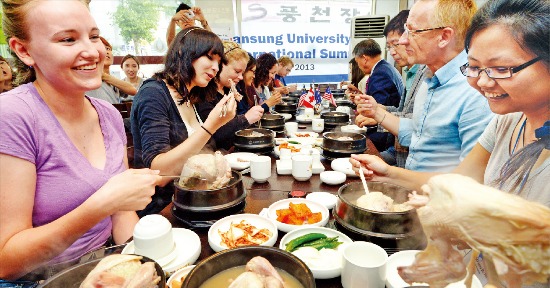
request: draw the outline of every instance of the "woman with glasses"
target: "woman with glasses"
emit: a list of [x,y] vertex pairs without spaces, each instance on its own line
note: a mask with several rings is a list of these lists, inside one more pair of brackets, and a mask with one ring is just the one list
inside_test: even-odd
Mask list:
[[[461,67],[461,71],[468,79],[469,84],[485,96],[493,112],[498,114],[487,127],[472,150],[454,171],[471,177],[482,183],[545,205],[550,207],[550,149],[550,47],[548,34],[550,25],[550,2],[537,0],[494,0],[486,3],[476,14],[466,35],[465,46],[468,53],[468,63]],[[421,173],[389,166],[377,157],[366,155],[354,155],[352,162],[356,172],[361,164],[366,176],[375,181],[392,182],[418,190],[435,173]]]

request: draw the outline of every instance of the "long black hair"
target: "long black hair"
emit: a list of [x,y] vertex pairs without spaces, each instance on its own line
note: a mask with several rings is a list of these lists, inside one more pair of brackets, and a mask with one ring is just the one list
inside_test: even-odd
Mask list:
[[254,86],[257,87],[261,85],[266,85],[269,79],[269,72],[273,67],[273,66],[278,64],[277,60],[272,54],[268,53],[264,53],[257,58],[256,73],[255,72]]
[[[194,103],[198,102],[197,93],[191,93],[187,89],[187,84],[190,84],[196,73],[192,65],[194,61],[203,56],[210,56],[217,55],[223,59],[219,64],[220,71],[224,57],[224,50],[222,42],[217,35],[207,30],[196,27],[189,27],[179,32],[169,48],[166,56],[163,70],[154,74],[152,77],[158,80],[166,80],[167,84],[173,86],[183,98],[180,102],[180,104],[190,101]],[[209,86],[212,82],[215,85],[214,81],[210,81]]]
[[[544,0],[491,0],[486,3],[474,16],[465,38],[465,50],[469,50],[472,39],[476,33],[494,25],[499,25],[507,28],[517,43],[525,50],[541,58],[541,62],[550,70],[550,39],[549,35],[550,19],[550,1]],[[523,188],[531,171],[544,149],[550,149],[550,121],[547,121],[544,126],[536,129],[536,141],[527,145],[507,161],[501,171],[500,177],[491,184],[505,188],[509,183],[510,192],[515,191],[519,193]]]

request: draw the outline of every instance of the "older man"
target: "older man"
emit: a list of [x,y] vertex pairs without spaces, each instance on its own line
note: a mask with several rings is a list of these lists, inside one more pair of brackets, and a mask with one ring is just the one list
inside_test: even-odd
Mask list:
[[413,119],[409,119],[396,117],[378,106],[373,98],[368,96],[361,96],[358,110],[365,116],[374,118],[377,122],[392,133],[398,136],[399,143],[410,148],[405,168],[418,171],[448,172],[452,170],[463,159],[476,143],[479,136],[493,116],[485,99],[467,83],[466,79],[460,72],[459,67],[467,61],[467,55],[463,50],[465,33],[476,8],[474,0],[441,1],[437,0],[419,0],[413,6],[398,44],[404,45],[410,63],[426,64],[432,75],[419,89],[414,105]]
[[[404,32],[404,26],[407,20],[409,14],[409,10],[403,10],[390,20],[384,29],[383,33],[386,38],[386,48],[388,52],[392,57],[397,65],[404,68],[405,74],[405,95],[402,97],[398,107],[390,106],[381,106],[398,117],[412,118],[414,102],[418,90],[425,78],[425,73],[427,69],[426,65],[416,64],[410,63],[407,54],[405,50],[405,46],[398,43],[401,36]],[[404,168],[408,154],[408,147],[400,145],[398,141],[395,141],[395,145],[390,147],[385,151],[380,152],[382,159],[389,164]],[[361,115],[357,115],[356,120],[357,125],[363,127],[363,126],[376,125],[376,123],[372,118],[368,118]],[[383,127],[379,126],[378,132],[383,132]]]
[[[402,96],[404,97],[404,87],[401,76],[395,68],[381,57],[381,49],[378,43],[372,39],[367,39],[358,43],[354,48],[352,53],[361,71],[368,75],[370,74],[366,84],[366,91],[360,91],[374,97],[378,103],[384,105],[398,107]],[[393,145],[393,137],[388,137],[390,133],[384,132],[370,132],[369,130],[368,135],[379,151],[382,151]]]

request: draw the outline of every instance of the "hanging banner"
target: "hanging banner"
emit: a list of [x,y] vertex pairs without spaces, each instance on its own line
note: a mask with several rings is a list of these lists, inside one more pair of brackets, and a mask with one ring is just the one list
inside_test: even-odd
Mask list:
[[277,58],[285,55],[290,57],[295,65],[290,75],[285,78],[287,83],[308,83],[339,82],[348,78],[348,63],[350,59],[351,25],[351,19],[355,16],[371,15],[371,0],[359,1],[265,1],[241,0],[241,16],[240,35],[234,35],[232,39],[256,57],[263,53],[271,53]]

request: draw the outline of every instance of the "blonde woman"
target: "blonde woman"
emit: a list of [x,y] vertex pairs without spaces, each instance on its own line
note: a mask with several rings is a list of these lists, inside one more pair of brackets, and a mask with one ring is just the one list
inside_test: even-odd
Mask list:
[[14,57],[21,85],[0,97],[0,177],[0,279],[14,280],[26,275],[25,279],[43,279],[78,261],[81,256],[102,246],[111,238],[118,244],[126,242],[132,235],[133,228],[139,219],[134,211],[142,209],[151,201],[155,186],[161,179],[157,171],[128,169],[125,132],[120,114],[113,106],[105,101],[86,96],[85,92],[100,87],[103,63],[106,55],[105,47],[99,38],[99,30],[86,5],[81,1],[71,0],[46,1],[32,0],[22,1],[2,0],[3,18],[3,29]]
[[[228,94],[233,83],[235,85],[242,81],[249,61],[249,56],[247,52],[240,47],[237,43],[229,41],[224,41],[224,56],[226,60],[215,79],[215,89],[209,89],[203,94],[201,103],[197,104],[197,109],[202,119],[206,119],[211,111],[224,95]],[[260,120],[264,112],[264,108],[259,105],[254,105],[245,114],[237,116],[219,129],[214,133],[213,137],[216,143],[216,147],[228,150],[233,146],[235,134],[236,131],[247,128],[252,124]],[[248,101],[244,97],[240,101]]]

